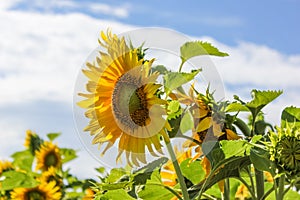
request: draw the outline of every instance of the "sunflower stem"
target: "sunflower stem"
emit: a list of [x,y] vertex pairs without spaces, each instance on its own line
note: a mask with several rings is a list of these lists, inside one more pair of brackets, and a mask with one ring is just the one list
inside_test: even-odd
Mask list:
[[279,178],[278,193],[277,200],[283,200],[284,194],[285,194],[284,191],[285,178],[285,174],[282,174]]
[[183,59],[179,67],[179,72],[181,72],[183,65],[185,61]]
[[263,197],[264,193],[264,177],[263,172],[257,169],[255,169],[256,186],[257,198],[257,199],[261,199]]
[[230,200],[230,184],[229,179],[225,179],[224,182],[225,180],[224,187],[224,200]]
[[177,176],[177,178],[181,188],[183,197],[184,200],[189,200],[189,196],[186,185],[184,179],[184,178],[180,169],[180,167],[175,154],[171,143],[169,139],[170,138],[164,138],[165,143],[172,162]]

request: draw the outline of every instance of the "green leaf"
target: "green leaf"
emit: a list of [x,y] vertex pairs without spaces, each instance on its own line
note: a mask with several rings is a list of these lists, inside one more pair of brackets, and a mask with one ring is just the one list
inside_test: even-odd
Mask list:
[[182,113],[182,111],[179,101],[175,100],[173,100],[169,102],[168,105],[167,109],[168,119],[174,119],[181,115]]
[[183,176],[190,180],[193,184],[197,184],[198,183],[205,177],[205,173],[202,167],[201,166],[201,162],[197,160],[192,162],[191,163],[191,158],[185,160],[180,164],[180,168],[182,172]]
[[118,181],[122,176],[127,174],[125,169],[121,168],[113,168],[110,172],[109,176],[107,178],[107,182],[109,183],[113,183]]
[[151,179],[147,181],[147,183],[144,188],[144,189],[139,192],[138,194],[139,198],[143,199],[143,200],[162,199],[170,199],[174,196],[165,186],[161,184],[161,179],[160,175],[159,170],[157,170],[153,172],[151,176]]
[[101,190],[105,191],[106,190],[113,190],[122,189],[131,185],[131,182],[127,181],[123,181],[125,182],[108,183],[101,183],[100,186]]
[[221,57],[228,56],[228,54],[223,52],[220,52],[217,48],[213,46],[210,43],[206,42],[198,41],[194,41],[192,42],[187,42],[183,45],[181,46],[180,50],[181,54],[181,58],[183,62],[184,62],[189,59],[196,56],[206,55],[221,56]]
[[251,146],[247,144],[247,142],[243,140],[222,140],[221,142],[220,140],[221,147],[225,156],[225,159],[235,156],[244,156],[248,154],[249,156]]
[[25,173],[14,171],[8,171],[2,173],[2,177],[5,177],[5,179],[1,182],[2,186],[1,190],[11,190],[15,188],[21,188],[19,187],[26,188],[31,188],[35,187],[39,184],[29,173]]
[[159,72],[159,73],[164,75],[164,74],[168,73],[169,69],[168,71],[167,68],[163,65],[158,65],[156,66],[151,68],[152,72]]
[[164,75],[164,82],[165,92],[168,94],[173,90],[194,79],[194,77],[202,70],[200,69],[196,70],[192,70],[190,73],[180,72],[168,72],[168,73]]
[[252,94],[253,100],[245,104],[246,106],[251,112],[254,117],[256,117],[263,107],[270,103],[271,102],[275,99],[282,94],[282,91],[266,91],[252,90]]
[[52,141],[61,135],[61,133],[48,133],[47,136],[48,137],[50,141]]
[[121,189],[116,189],[118,190],[110,190],[108,191],[104,194],[97,194],[95,198],[95,200],[114,200],[118,199],[125,200],[134,200],[134,198],[129,195],[125,190]]
[[151,179],[152,173],[156,170],[160,169],[164,163],[165,164],[168,160],[168,158],[164,157],[162,157],[148,164],[144,167],[139,169],[138,170],[133,172],[134,176],[134,184],[138,185],[142,185],[146,183],[147,181],[147,180]]
[[31,150],[24,150],[26,151],[22,151],[14,153],[11,157],[14,158],[13,164],[15,165],[13,166],[19,167],[19,168],[27,171],[31,171],[32,169],[32,165],[34,158],[34,157],[30,151]]
[[180,130],[182,134],[183,134],[192,129],[193,127],[193,119],[191,114],[190,111],[188,111],[184,113],[184,115],[181,120],[180,125]]
[[244,111],[249,112],[250,110],[244,105],[238,102],[234,102],[232,103],[227,105],[226,110],[225,108],[225,112],[239,112]]
[[263,149],[259,148],[252,148],[250,151],[250,157],[251,161],[256,169],[260,170],[261,171],[266,171],[270,172],[274,177],[276,173],[275,171],[276,169],[276,164],[270,160],[270,157],[269,152]]
[[294,125],[300,128],[300,108],[295,107],[291,106],[292,107],[287,107],[282,111],[281,120],[281,127],[286,127],[286,123],[287,123],[292,127]]
[[77,157],[76,152],[74,149],[64,148],[60,148],[60,153],[62,156],[62,162],[65,163],[70,161],[76,158]]
[[168,122],[172,128],[172,129],[170,132],[169,130],[167,131],[170,138],[172,138],[176,136],[177,134],[181,133],[180,131],[181,117],[182,119],[181,115],[179,116],[174,119],[169,119]]
[[227,159],[224,159],[218,162],[218,163],[211,171],[210,175],[205,179],[198,184],[193,186],[189,189],[189,193],[191,198],[195,197],[202,188],[204,192],[220,181],[225,179],[228,178],[235,178],[240,176],[240,170],[246,166],[251,164],[251,162],[249,156],[245,156],[243,157],[231,157]]

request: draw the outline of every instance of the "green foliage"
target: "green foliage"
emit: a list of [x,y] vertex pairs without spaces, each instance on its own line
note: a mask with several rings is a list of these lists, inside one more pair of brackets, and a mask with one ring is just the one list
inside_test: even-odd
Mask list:
[[53,141],[54,140],[62,134],[60,133],[48,133],[47,136],[50,141]]
[[34,158],[35,157],[31,154],[30,150],[25,150],[23,151],[17,152],[12,155],[11,157],[14,159],[13,163],[16,167],[20,167],[19,168],[27,171],[31,171],[32,169],[32,165]]
[[76,152],[74,149],[64,148],[60,148],[60,153],[62,156],[62,162],[65,163],[70,161],[76,158],[77,157]]
[[207,42],[198,41],[195,41],[191,42],[187,42],[183,45],[182,45],[180,49],[181,57],[182,61],[184,62],[189,59],[196,56],[206,55],[219,56],[223,57],[228,55],[227,53],[221,52],[215,47],[209,43]]
[[1,183],[2,185],[1,189],[4,190],[11,190],[15,188],[19,188],[21,187],[26,188],[30,188],[35,187],[39,184],[34,178],[31,174],[27,173],[20,172],[16,171],[7,171],[2,174],[2,177],[4,177],[4,179]]
[[185,112],[181,120],[180,125],[180,130],[182,134],[183,134],[192,129],[193,127],[193,119],[191,114],[188,110],[187,112]]
[[271,102],[275,99],[282,94],[282,91],[270,91],[272,90],[266,91],[252,90],[252,92],[251,93],[253,98],[252,101],[248,102],[246,105],[247,108],[251,111],[252,115],[256,117],[263,107],[270,103]]
[[269,152],[261,148],[252,148],[250,151],[250,157],[251,161],[256,169],[260,170],[261,171],[267,171],[271,173],[273,177],[274,175],[275,177],[276,164],[270,160],[270,157]]
[[285,128],[287,123],[290,127],[295,126],[300,128],[300,108],[295,107],[291,106],[292,107],[287,107],[282,111],[281,118],[281,126]]
[[180,168],[184,177],[185,177],[189,180],[194,184],[196,184],[200,182],[200,181],[204,179],[205,175],[205,173],[202,167],[199,166],[201,166],[201,162],[197,160],[192,162],[191,159],[192,158],[190,158],[185,160],[180,164]]
[[125,190],[121,189],[113,189],[115,190],[110,190],[105,193],[106,194],[97,195],[95,196],[95,200],[114,200],[118,199],[127,200],[133,200],[136,198],[131,197]]
[[167,187],[162,184],[160,174],[158,170],[157,170],[152,173],[150,180],[148,180],[146,185],[145,186],[138,194],[139,198],[146,200],[159,199],[169,199],[173,197],[175,195],[167,189]]
[[163,78],[164,78],[164,86],[166,94],[168,94],[175,89],[190,81],[194,79],[194,77],[202,70],[200,69],[196,70],[192,70],[190,73],[180,72],[169,72],[165,74]]
[[167,111],[168,115],[168,119],[174,119],[180,116],[181,116],[182,112],[182,111],[179,101],[175,100],[173,100],[168,103]]

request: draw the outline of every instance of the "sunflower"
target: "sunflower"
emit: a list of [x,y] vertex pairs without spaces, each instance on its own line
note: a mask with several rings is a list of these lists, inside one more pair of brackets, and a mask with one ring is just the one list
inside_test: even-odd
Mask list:
[[41,147],[40,149],[36,151],[37,163],[36,168],[37,170],[41,169],[42,171],[46,171],[51,167],[53,167],[57,169],[61,167],[62,162],[61,155],[57,146],[51,142],[45,142]]
[[182,94],[177,94],[172,96],[176,98],[181,102],[185,104],[190,107],[190,111],[194,119],[194,127],[192,130],[192,138],[199,142],[197,143],[190,140],[186,141],[183,145],[184,147],[189,148],[196,146],[195,152],[198,152],[198,156],[202,155],[201,147],[198,144],[202,144],[204,141],[215,140],[213,141],[224,140],[235,140],[240,138],[236,133],[226,127],[226,123],[224,119],[224,113],[220,109],[221,106],[216,103],[213,98],[211,94],[207,93],[206,95],[201,94],[196,91],[197,95],[194,95],[195,90],[193,84],[189,92],[189,96]]
[[63,184],[61,177],[60,178],[58,174],[57,173],[57,169],[52,166],[50,166],[47,171],[42,172],[41,176],[37,179],[41,182],[49,183],[50,182],[55,181],[56,185],[58,186],[62,186]]
[[[177,183],[177,177],[173,164],[171,160],[170,160],[162,167],[162,171],[160,173],[162,180],[164,185],[173,186],[175,186]],[[185,160],[189,158],[191,158],[191,149],[189,149],[186,151],[179,151],[176,145],[174,149],[177,157],[177,160],[179,164]]]
[[102,153],[102,156],[119,138],[117,161],[125,150],[127,163],[139,166],[139,162],[146,163],[145,154],[146,147],[153,156],[157,156],[156,152],[162,153],[160,139],[160,135],[166,135],[164,127],[171,129],[163,118],[164,112],[162,105],[166,104],[166,101],[159,99],[156,94],[161,85],[155,83],[159,73],[150,73],[150,69],[154,59],[147,61],[143,59],[137,49],[130,49],[125,42],[124,37],[120,38],[110,32],[105,33],[101,32],[102,41],[99,40],[100,45],[106,49],[106,52],[101,52],[94,63],[87,63],[88,70],[83,70],[83,72],[89,79],[86,87],[89,94],[78,94],[88,99],[78,102],[79,106],[87,109],[86,113],[86,117],[90,119],[89,125],[83,130],[90,132],[93,137],[93,144],[107,144]]
[[270,131],[270,136],[271,144],[267,146],[269,149],[271,155],[270,160],[275,162],[280,171],[284,171],[288,175],[292,177],[300,175],[300,128],[294,125],[289,125],[287,122],[286,125],[282,127],[276,127],[276,132]]
[[13,169],[13,166],[11,162],[10,161],[2,160],[4,161],[0,161],[0,175],[5,171],[12,169]]
[[57,184],[53,181],[49,183],[42,183],[38,186],[33,188],[15,188],[11,193],[11,199],[14,200],[60,200],[62,194],[59,192],[60,188],[54,185]]

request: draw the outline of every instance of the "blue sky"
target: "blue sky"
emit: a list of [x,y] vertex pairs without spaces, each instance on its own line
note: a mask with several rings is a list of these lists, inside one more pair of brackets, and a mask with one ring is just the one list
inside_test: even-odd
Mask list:
[[78,137],[78,133],[73,117],[73,108],[74,87],[76,79],[81,67],[90,53],[97,47],[97,41],[100,31],[111,27],[114,32],[119,33],[141,27],[156,26],[170,28],[191,37],[211,42],[220,49],[231,54],[226,58],[211,58],[223,81],[226,97],[231,98],[234,94],[238,94],[244,99],[249,99],[251,89],[283,89],[284,93],[279,99],[265,109],[268,119],[278,124],[281,110],[286,106],[293,105],[300,107],[300,83],[299,79],[300,69],[300,29],[298,25],[300,2],[296,0],[260,1],[252,1],[240,3],[235,1],[200,1],[92,1],[52,0],[0,0],[0,7],[0,111],[0,159],[5,158],[14,151],[21,150],[26,129],[31,129],[43,135],[49,132],[63,132],[62,136],[58,141],[59,145],[80,150],[80,156],[74,163],[80,167],[73,169],[76,174],[86,177],[94,173],[93,168],[99,165],[85,150]]
[[[240,40],[263,44],[287,54],[296,54],[300,53],[300,28],[299,24],[300,14],[300,1],[294,0],[279,0],[273,1],[269,0],[259,1],[248,1],[240,2],[236,0],[222,1],[199,1],[195,0],[187,1],[173,1],[169,0],[163,1],[142,1],[138,0],[128,1],[110,1],[106,0],[100,1],[84,1],[74,0],[78,5],[77,7],[66,4],[56,4],[60,1],[50,1],[50,4],[44,3],[36,4],[32,4],[32,1],[28,1],[20,2],[11,8],[30,11],[37,10],[41,12],[52,12],[61,13],[80,12],[96,18],[113,20],[138,26],[159,26],[171,28],[189,35],[197,36],[201,36],[205,35],[210,36],[225,44],[234,45]],[[118,16],[91,10],[87,5],[94,2],[105,4],[114,7],[125,8],[129,12],[123,16]]]

